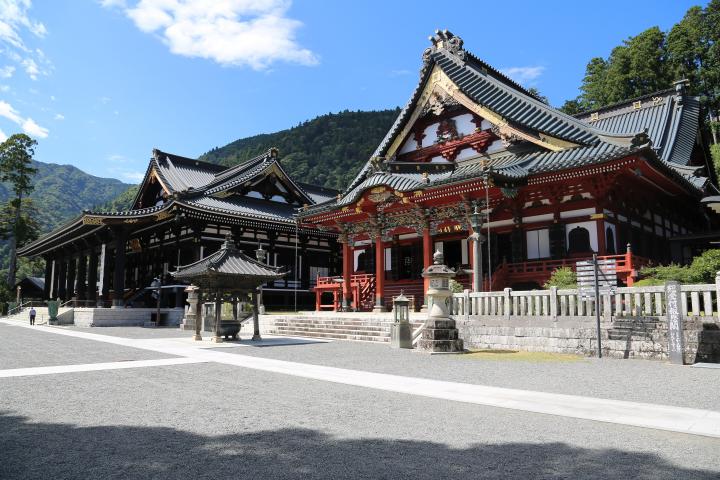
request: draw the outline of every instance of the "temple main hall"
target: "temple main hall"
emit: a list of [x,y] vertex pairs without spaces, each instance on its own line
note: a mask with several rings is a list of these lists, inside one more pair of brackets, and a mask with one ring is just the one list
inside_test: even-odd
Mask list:
[[280,267],[287,273],[283,278],[265,285],[263,289],[264,304],[273,308],[292,308],[312,305],[314,296],[311,290],[317,278],[335,272],[340,259],[334,232],[297,226],[295,215],[298,209],[326,201],[336,195],[336,191],[295,181],[283,168],[277,150],[273,149],[235,166],[227,167],[168,153],[155,149],[131,209],[117,212],[84,211],[77,217],[19,250],[19,255],[31,257],[40,256],[46,260],[45,283],[45,298],[71,301],[74,306],[123,307],[154,307],[157,303],[152,286],[163,282],[161,302],[162,308],[185,308],[185,285],[173,280],[170,274],[179,266],[198,261],[219,250],[227,238],[231,238],[236,248],[255,259],[258,249],[269,266]]
[[320,278],[316,287],[316,309],[385,310],[402,290],[420,308],[427,288],[419,273],[431,264],[433,251],[441,251],[463,286],[473,290],[540,289],[557,267],[570,267],[597,254],[601,259],[615,259],[619,284],[632,286],[642,265],[689,261],[695,253],[692,244],[682,241],[708,229],[710,218],[699,202],[715,179],[701,121],[703,114],[699,98],[689,95],[687,81],[677,81],[673,88],[573,116],[557,110],[465,49],[462,39],[447,31],[438,31],[423,54],[423,64],[416,89],[375,152],[348,187],[335,198],[302,208],[301,226],[336,232],[342,245],[342,275]]

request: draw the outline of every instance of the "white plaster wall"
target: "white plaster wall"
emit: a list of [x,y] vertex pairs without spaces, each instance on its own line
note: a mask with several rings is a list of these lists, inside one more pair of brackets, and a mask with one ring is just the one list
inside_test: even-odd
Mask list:
[[431,159],[430,163],[450,163],[448,160],[441,156],[436,156]]
[[431,146],[436,143],[437,139],[437,130],[439,126],[439,123],[434,123],[425,128],[424,133],[425,137],[423,139],[423,147]]
[[478,155],[476,151],[474,149],[470,148],[465,148],[459,152],[456,158],[456,162],[457,161],[468,159]]
[[472,121],[472,115],[468,113],[469,114],[463,114],[452,118],[455,122],[457,131],[459,135],[468,135],[475,132],[476,128],[475,124]]
[[489,154],[504,150],[505,150],[505,146],[503,144],[501,140],[494,140],[485,152]]
[[414,151],[418,148],[416,148],[417,145],[413,137],[415,137],[413,135],[409,135],[407,139],[404,143],[399,153],[401,154],[406,153],[413,151]]
[[523,217],[522,220],[523,223],[533,223],[553,220],[553,214],[549,213],[551,214],[546,214],[538,215]]
[[560,218],[569,218],[581,216],[592,215],[596,213],[594,208],[588,208],[584,209],[581,209],[565,211],[560,212]]

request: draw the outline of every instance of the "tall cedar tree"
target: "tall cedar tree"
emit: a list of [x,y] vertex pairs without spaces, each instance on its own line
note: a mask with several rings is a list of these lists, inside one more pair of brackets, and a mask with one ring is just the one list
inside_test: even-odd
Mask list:
[[711,0],[705,8],[696,6],[689,9],[683,18],[670,29],[666,34],[657,27],[650,28],[636,36],[628,38],[623,44],[613,49],[608,58],[593,57],[587,65],[581,88],[581,94],[576,98],[565,102],[561,109],[570,114],[575,114],[671,87],[673,81],[684,79],[690,80],[690,94],[699,95],[709,118],[714,144],[720,142],[717,130],[720,105],[720,0]]
[[18,238],[24,228],[22,218],[23,197],[33,191],[32,179],[37,171],[31,164],[35,146],[37,142],[25,134],[14,134],[0,145],[0,181],[9,182],[15,197],[11,202],[14,209],[14,216],[9,238],[9,264],[7,278],[7,286],[15,285],[16,275]]

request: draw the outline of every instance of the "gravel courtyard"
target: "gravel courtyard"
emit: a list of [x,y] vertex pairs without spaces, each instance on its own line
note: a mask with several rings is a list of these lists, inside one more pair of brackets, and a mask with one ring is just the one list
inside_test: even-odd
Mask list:
[[[371,389],[211,362],[182,365],[158,366],[0,378],[0,478],[429,478],[577,478],[716,479],[720,474],[720,439],[485,406]],[[519,362],[422,355],[385,346],[343,342],[261,347],[238,346],[209,349],[233,354],[424,378],[717,410],[720,370],[683,367],[640,361]],[[167,354],[1,324],[0,371],[24,367],[149,360],[173,357]],[[94,334],[183,342],[182,332],[144,329],[91,329]]]

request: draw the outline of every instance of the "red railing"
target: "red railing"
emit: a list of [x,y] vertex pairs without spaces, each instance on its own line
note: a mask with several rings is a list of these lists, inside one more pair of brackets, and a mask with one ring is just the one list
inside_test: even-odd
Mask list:
[[[569,258],[532,261],[504,264],[506,271],[505,287],[512,283],[527,282],[536,282],[541,284],[548,280],[553,271],[562,267],[569,267],[575,270],[576,262],[590,260],[592,257],[580,257],[576,258]],[[634,255],[629,248],[625,254],[597,256],[601,260],[614,259],[616,263],[616,270],[618,278],[628,286],[632,286],[637,276],[637,269],[652,262],[648,259]],[[496,286],[495,278],[497,274],[493,274],[493,287]]]
[[[335,311],[339,310],[342,294],[343,276],[319,277],[318,275],[316,285],[313,289],[316,294],[316,310],[329,309]],[[351,274],[350,291],[352,298],[352,303],[351,307],[355,310],[366,309],[371,309],[374,303],[375,281],[374,275],[370,274]],[[330,293],[334,296],[331,304],[322,304],[322,298],[323,293]]]

